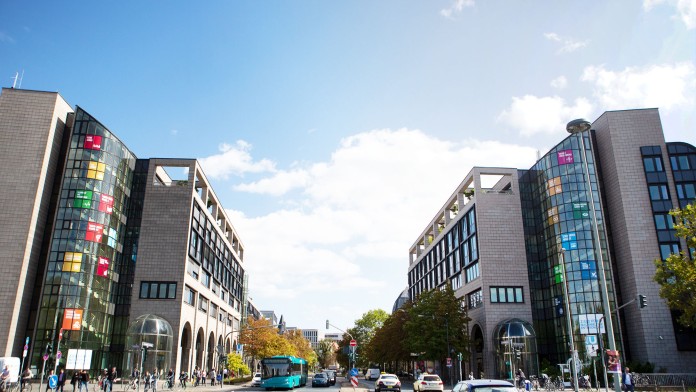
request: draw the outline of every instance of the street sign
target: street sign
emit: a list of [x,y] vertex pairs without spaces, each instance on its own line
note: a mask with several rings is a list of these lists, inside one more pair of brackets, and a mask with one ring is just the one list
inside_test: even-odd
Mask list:
[[446,360],[446,365],[447,367],[451,367],[452,365],[452,359],[449,357],[447,357]]
[[43,356],[43,360],[46,361],[48,358],[49,357],[48,354],[46,354]]
[[29,336],[28,338],[27,336],[25,340],[25,345],[29,345],[28,344],[30,340]]
[[52,376],[48,377],[48,384],[49,388],[53,389],[57,389],[56,388],[58,384],[58,376],[56,375],[50,375]]
[[57,351],[56,355],[56,359],[60,359],[62,356],[62,355],[61,351]]
[[27,356],[28,350],[24,349],[26,350],[23,350],[23,358],[25,358]]
[[354,368],[353,367],[350,371],[350,376],[353,377],[358,375],[358,370]]
[[358,386],[358,380],[356,376],[352,376],[350,379],[350,381],[352,385],[354,388]]
[[357,341],[355,340],[351,340],[350,342],[350,346],[353,347],[357,346]]

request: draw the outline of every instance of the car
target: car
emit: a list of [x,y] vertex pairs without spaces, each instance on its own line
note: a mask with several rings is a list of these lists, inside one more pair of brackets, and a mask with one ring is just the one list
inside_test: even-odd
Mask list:
[[375,382],[374,392],[390,391],[394,391],[401,392],[401,384],[399,378],[394,374],[383,373],[379,376]]
[[261,382],[262,374],[260,373],[255,373],[253,377],[251,382],[251,386],[261,386]]
[[439,376],[435,374],[421,374],[415,382],[413,387],[414,391],[418,392],[423,391],[437,391],[444,392],[444,386],[443,382]]
[[324,373],[326,373],[329,378],[330,385],[335,385],[336,383],[336,372],[333,370],[325,370]]
[[517,388],[512,383],[503,380],[483,379],[476,379],[472,380],[466,380],[458,382],[453,388],[451,392],[518,392]]
[[329,377],[326,373],[320,372],[322,373],[317,373],[313,376],[312,381],[312,387],[329,387],[330,385]]
[[365,374],[365,379],[369,381],[370,380],[376,380],[380,375],[380,369],[376,368],[368,368]]

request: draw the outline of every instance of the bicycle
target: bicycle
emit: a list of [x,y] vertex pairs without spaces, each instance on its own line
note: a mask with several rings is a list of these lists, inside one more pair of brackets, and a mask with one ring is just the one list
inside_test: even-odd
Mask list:
[[30,381],[26,380],[25,380],[17,390],[20,392],[31,392],[32,390],[32,385]]
[[93,392],[97,392],[101,390],[103,390],[104,384],[103,386],[104,377],[99,377],[98,379],[94,380],[96,382],[92,382],[92,388]]

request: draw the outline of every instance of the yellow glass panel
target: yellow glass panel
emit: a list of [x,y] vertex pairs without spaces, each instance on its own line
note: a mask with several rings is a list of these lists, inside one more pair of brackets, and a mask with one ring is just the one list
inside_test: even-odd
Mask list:
[[105,170],[105,163],[98,163],[97,167],[97,171],[104,172]]
[[90,161],[88,167],[89,170],[97,170],[98,164],[98,162],[94,161]]
[[100,172],[98,171],[97,170],[95,179],[99,180],[103,180],[104,178],[104,172]]
[[98,173],[94,170],[88,170],[87,174],[87,178],[95,179],[96,177],[96,173]]
[[70,272],[72,268],[72,263],[70,262],[64,262],[62,266],[62,271],[65,272]]
[[73,262],[72,265],[71,272],[80,272],[81,264],[80,262]]

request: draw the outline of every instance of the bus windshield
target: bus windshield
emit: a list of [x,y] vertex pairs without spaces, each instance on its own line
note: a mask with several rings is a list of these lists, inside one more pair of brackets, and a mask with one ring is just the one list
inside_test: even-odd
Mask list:
[[292,366],[287,359],[279,360],[270,359],[266,359],[262,361],[262,379],[266,379],[274,377],[283,377],[287,376],[292,375]]

